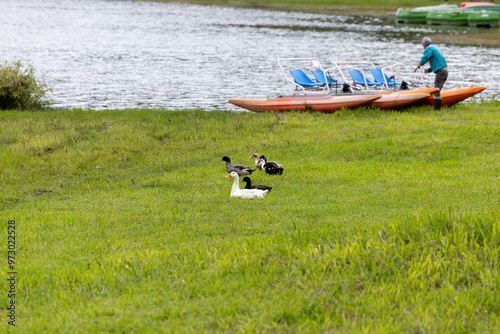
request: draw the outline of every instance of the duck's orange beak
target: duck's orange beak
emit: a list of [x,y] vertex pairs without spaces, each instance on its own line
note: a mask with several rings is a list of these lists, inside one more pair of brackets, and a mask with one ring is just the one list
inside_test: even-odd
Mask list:
[[228,175],[224,178],[230,178],[231,176],[232,175]]

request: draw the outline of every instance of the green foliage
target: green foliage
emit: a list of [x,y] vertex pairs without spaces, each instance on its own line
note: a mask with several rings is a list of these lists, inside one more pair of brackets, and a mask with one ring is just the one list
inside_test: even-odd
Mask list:
[[[500,212],[498,208],[500,110],[495,100],[481,104],[462,104],[436,112],[430,106],[410,108],[402,112],[385,112],[371,108],[343,111],[330,115],[312,112],[283,114],[284,124],[276,125],[272,114],[192,110],[180,111],[146,110],[92,111],[82,110],[0,114],[0,209],[4,218],[16,220],[18,244],[19,332],[70,333],[109,332],[167,332],[446,333],[494,332],[500,327]],[[284,175],[271,177],[258,170],[251,175],[253,183],[274,186],[262,201],[229,198],[231,183],[220,159],[227,154],[234,163],[251,164],[254,151],[284,165]]]
[[51,91],[44,79],[44,76],[38,78],[35,73],[35,69],[31,64],[25,65],[20,60],[10,63],[6,62],[0,66],[0,109],[31,109],[42,109],[48,107],[49,103],[46,97],[47,92]]

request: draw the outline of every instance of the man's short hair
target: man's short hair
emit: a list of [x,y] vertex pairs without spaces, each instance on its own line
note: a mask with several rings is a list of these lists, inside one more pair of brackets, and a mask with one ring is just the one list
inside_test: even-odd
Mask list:
[[428,37],[424,37],[422,40],[421,44],[424,45],[428,45],[432,44],[432,40]]

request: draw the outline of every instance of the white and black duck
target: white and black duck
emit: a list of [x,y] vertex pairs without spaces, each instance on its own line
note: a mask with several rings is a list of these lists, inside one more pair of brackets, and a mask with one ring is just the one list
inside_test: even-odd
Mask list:
[[263,166],[260,168],[266,172],[266,174],[275,175],[280,175],[282,174],[284,169],[283,166],[275,162],[271,161],[267,161],[267,160],[264,155],[261,155],[260,158],[265,161],[264,162]]
[[267,194],[269,190],[253,189],[240,189],[239,186],[239,176],[236,172],[232,172],[225,178],[229,178],[229,177],[233,178],[233,183],[230,195],[230,197],[237,197],[247,199],[251,199],[262,198]]
[[244,190],[245,189],[255,189],[266,190],[271,191],[272,187],[261,185],[252,185],[251,179],[249,177],[245,176],[242,181],[246,183]]
[[231,164],[231,161],[229,157],[225,156],[224,156],[221,161],[225,161],[226,163],[225,168],[228,173],[235,172],[239,175],[249,175],[256,171],[246,166],[239,164]]

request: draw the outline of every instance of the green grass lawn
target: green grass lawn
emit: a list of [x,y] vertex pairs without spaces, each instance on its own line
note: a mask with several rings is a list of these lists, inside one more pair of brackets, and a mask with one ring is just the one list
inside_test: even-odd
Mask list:
[[[497,101],[480,104],[463,104],[437,112],[426,106],[393,113],[366,108],[329,115],[317,113],[285,114],[285,124],[273,125],[276,118],[270,114],[191,110],[178,111],[150,110],[15,112],[0,112],[0,201],[4,255],[7,249],[7,220],[16,220],[17,317],[15,331],[21,333],[148,333],[173,332],[444,333],[497,332],[500,327],[500,204],[500,105]],[[221,158],[227,154],[233,162],[251,165],[254,151],[286,166],[283,175],[274,177],[257,170],[251,177],[254,184],[272,185],[273,189],[263,200],[246,200],[229,197],[232,180],[227,178]],[[0,327],[15,332],[7,323],[7,309],[2,307]],[[6,285],[2,285],[1,296],[8,303]],[[4,277],[8,270],[4,260]]]

